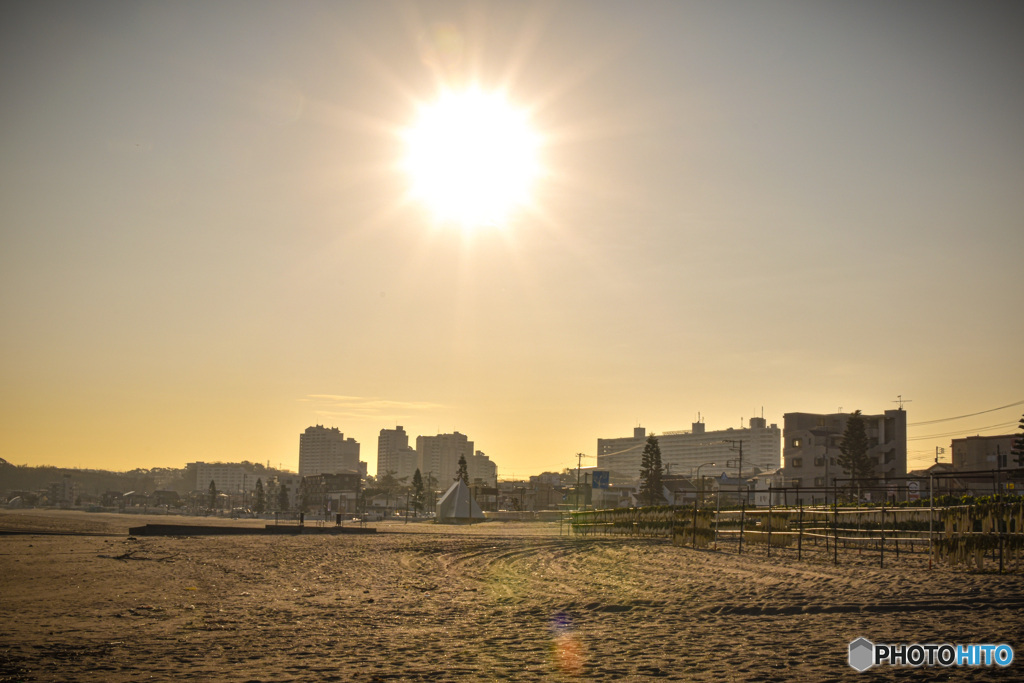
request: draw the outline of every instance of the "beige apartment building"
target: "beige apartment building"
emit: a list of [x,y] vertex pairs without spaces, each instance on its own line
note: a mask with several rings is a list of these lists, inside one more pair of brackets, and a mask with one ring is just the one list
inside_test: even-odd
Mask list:
[[[799,413],[786,413],[784,417],[783,480],[786,488],[802,488],[798,501],[809,504],[829,502],[833,500],[832,486],[834,479],[841,485],[848,476],[838,464],[840,445],[849,417],[848,413],[821,414]],[[886,497],[891,489],[895,492],[899,490],[907,473],[907,413],[902,409],[892,409],[880,414],[862,415],[868,440],[875,444],[868,452],[875,460],[875,472],[879,489],[861,494],[868,500],[878,500]]]
[[411,483],[414,474],[419,465],[419,459],[417,451],[409,446],[409,437],[402,426],[398,426],[394,429],[381,429],[378,439],[377,468],[377,477],[382,476],[392,471],[399,480],[404,478],[407,483]]
[[467,459],[467,466],[474,453],[474,442],[468,440],[467,436],[457,432],[449,434],[439,434],[435,436],[418,436],[416,440],[416,449],[418,456],[418,466],[424,479],[430,474],[438,480],[440,489],[445,490],[454,480],[458,470],[458,462],[461,456]]
[[1014,434],[1006,435],[982,436],[975,436],[953,439],[951,444],[952,462],[954,469],[958,471],[991,470],[999,470],[1012,469],[1017,467],[1010,454],[1012,450],[1014,441],[1018,435]]

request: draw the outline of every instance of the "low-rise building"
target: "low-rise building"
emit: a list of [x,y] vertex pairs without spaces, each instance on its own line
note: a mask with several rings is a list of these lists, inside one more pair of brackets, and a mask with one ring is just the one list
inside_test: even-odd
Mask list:
[[966,471],[983,470],[993,471],[1010,469],[1019,466],[1012,460],[1011,453],[1017,434],[981,436],[972,436],[952,440],[951,447],[953,468],[962,472]]
[[934,493],[934,497],[947,496],[959,497],[970,493],[970,483],[954,469],[951,463],[936,463],[925,469],[913,470],[908,473],[907,480],[902,488],[898,486],[892,486],[888,496],[888,500],[901,501],[906,500],[927,499]]
[[701,500],[704,492],[701,487],[697,486],[689,477],[685,477],[673,475],[667,475],[663,477],[663,495],[669,505],[692,505],[696,501]]
[[[781,465],[781,447],[782,433],[776,424],[767,425],[765,418],[751,418],[747,428],[707,431],[703,422],[692,423],[691,430],[671,431],[656,435],[664,469],[671,474],[696,476],[697,468],[713,463],[722,468],[727,467],[727,463],[734,462],[733,467],[739,468],[741,458],[744,474],[757,469],[775,469]],[[597,440],[597,467],[611,471],[611,483],[622,484],[638,481],[642,456],[647,440],[646,428],[635,427],[633,436]]]
[[194,468],[195,482],[194,490],[201,491],[206,491],[212,481],[217,491],[230,494],[252,492],[255,488],[256,482],[260,477],[252,463],[215,463],[195,462],[186,464],[186,468]]
[[1022,482],[1019,476],[1019,466],[1012,454],[1013,444],[1019,435],[1014,434],[987,436],[974,436],[951,440],[952,466],[960,474],[959,478],[964,482],[967,492],[972,495],[1011,494],[1021,494]]
[[753,502],[755,506],[760,507],[787,505],[791,502],[796,502],[795,491],[786,488],[783,470],[779,469],[762,472],[750,478],[749,483],[753,487],[754,497]]
[[328,516],[332,514],[356,514],[360,487],[360,473],[355,471],[348,472],[323,473],[302,478],[300,489],[301,506],[303,510],[313,513],[322,513]]

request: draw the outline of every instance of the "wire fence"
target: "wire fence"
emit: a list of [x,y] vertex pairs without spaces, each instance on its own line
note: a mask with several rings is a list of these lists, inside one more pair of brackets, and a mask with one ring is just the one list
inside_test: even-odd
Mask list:
[[927,559],[929,568],[934,562],[968,570],[1010,572],[1024,571],[1024,501],[1020,499],[973,504],[921,507],[892,507],[792,506],[715,510],[694,505],[579,511],[570,513],[571,532],[579,537],[615,535],[670,538],[675,545],[735,552],[785,556],[810,561],[877,563],[881,567],[890,562]]

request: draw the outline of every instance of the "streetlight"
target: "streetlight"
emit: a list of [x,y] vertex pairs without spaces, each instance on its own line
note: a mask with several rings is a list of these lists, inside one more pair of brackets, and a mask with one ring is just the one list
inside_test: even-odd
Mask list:
[[716,466],[716,462],[708,462],[700,465],[696,467],[697,475],[700,481],[700,495],[699,504],[703,504],[703,491],[704,487],[703,483],[703,479],[700,474],[700,469],[705,466]]

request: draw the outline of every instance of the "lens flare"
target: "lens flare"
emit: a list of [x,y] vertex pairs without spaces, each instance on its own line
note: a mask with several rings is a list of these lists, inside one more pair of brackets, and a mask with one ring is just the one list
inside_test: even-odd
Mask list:
[[583,647],[573,628],[571,617],[563,612],[557,612],[552,619],[551,628],[553,637],[552,648],[552,655],[554,667],[563,674],[571,676],[577,676],[581,675],[584,660]]

